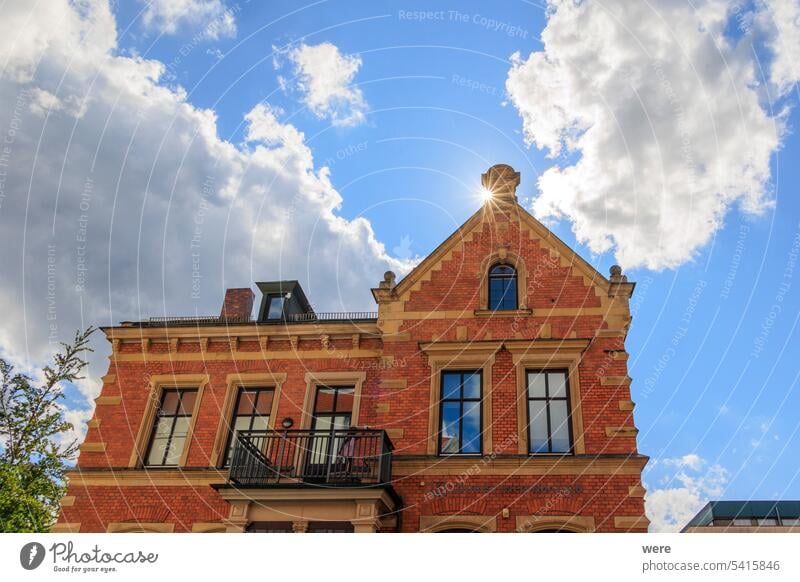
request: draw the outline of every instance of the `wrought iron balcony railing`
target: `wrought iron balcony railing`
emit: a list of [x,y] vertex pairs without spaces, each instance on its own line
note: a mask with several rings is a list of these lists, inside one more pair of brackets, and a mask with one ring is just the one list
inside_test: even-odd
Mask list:
[[391,442],[384,430],[362,429],[353,428],[342,430],[291,430],[243,431],[237,433],[229,467],[229,482],[243,486],[266,487],[284,485],[376,485],[389,483],[391,479]]

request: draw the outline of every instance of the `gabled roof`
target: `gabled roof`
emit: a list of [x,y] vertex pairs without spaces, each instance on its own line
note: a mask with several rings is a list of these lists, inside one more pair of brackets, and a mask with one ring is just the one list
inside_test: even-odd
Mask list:
[[492,219],[495,212],[510,212],[515,214],[514,218],[519,218],[520,223],[528,227],[533,233],[565,258],[586,277],[596,283],[606,287],[610,286],[610,281],[557,236],[529,213],[516,201],[502,203],[503,208],[495,208],[491,206],[497,202],[489,200],[431,253],[404,277],[395,287],[396,294],[400,296],[406,292],[445,255],[456,246],[472,231],[480,227],[486,221]]

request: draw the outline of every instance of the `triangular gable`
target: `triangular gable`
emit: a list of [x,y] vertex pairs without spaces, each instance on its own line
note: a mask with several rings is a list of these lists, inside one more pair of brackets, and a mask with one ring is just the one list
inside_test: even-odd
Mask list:
[[[497,212],[508,212],[504,209],[493,209],[489,207],[491,201],[480,208],[454,232],[400,281],[394,289],[396,296],[401,296],[409,290],[444,258],[447,254],[468,237],[471,232],[481,227],[486,220],[492,220],[487,214],[493,214]],[[610,281],[557,236],[515,201],[512,210],[521,223],[528,227],[540,240],[558,252],[561,257],[569,261],[571,267],[578,270],[584,277],[596,285],[600,285],[607,289],[610,285]]]

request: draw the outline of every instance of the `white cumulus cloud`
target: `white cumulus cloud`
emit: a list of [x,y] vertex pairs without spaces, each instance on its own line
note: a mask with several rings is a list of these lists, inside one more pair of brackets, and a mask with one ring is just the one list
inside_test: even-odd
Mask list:
[[316,45],[307,45],[302,43],[288,50],[287,57],[293,63],[295,78],[291,81],[284,78],[281,81],[285,88],[293,88],[300,92],[303,102],[318,118],[330,120],[333,125],[342,126],[356,125],[364,121],[367,104],[360,89],[353,85],[353,80],[362,63],[359,56],[342,54],[335,44],[327,42]]
[[[247,286],[259,280],[300,279],[311,301],[321,310],[362,310],[374,305],[369,290],[388,268],[403,273],[410,264],[389,257],[366,219],[347,220],[336,213],[342,202],[326,167],[318,167],[301,131],[281,120],[280,110],[256,102],[246,116],[246,143],[234,144],[218,137],[215,112],[187,102],[185,91],[163,85],[164,63],[118,54],[114,19],[106,0],[76,4],[67,0],[31,3],[20,0],[4,4],[0,36],[13,40],[17,30],[29,30],[19,45],[4,41],[0,55],[0,244],[0,356],[10,358],[24,371],[48,362],[59,341],[69,341],[77,329],[158,315],[218,314],[225,288]],[[109,345],[97,334],[87,380],[78,384],[88,402],[67,417],[82,422],[107,368]]]
[[235,13],[221,0],[140,0],[147,5],[142,15],[142,22],[146,27],[154,29],[163,34],[175,34],[182,27],[193,30],[199,30],[202,37],[213,40],[225,37],[235,36],[236,32]]
[[664,459],[662,463],[667,466],[678,467],[678,468],[687,467],[695,471],[699,471],[701,469],[705,462],[700,456],[695,453],[690,453],[681,457]]
[[569,219],[578,240],[597,253],[613,250],[623,267],[673,268],[692,258],[722,225],[726,214],[733,208],[755,215],[770,207],[770,157],[779,149],[785,121],[785,106],[772,109],[776,100],[785,95],[799,78],[800,4],[797,0],[758,1],[748,12],[734,1],[721,0],[632,2],[625,0],[584,1],[549,0],[547,24],[541,36],[544,48],[525,57],[515,53],[505,86],[522,119],[525,140],[559,161],[542,175],[532,211],[541,218]]
[[[651,523],[650,532],[678,532],[692,519],[707,502],[721,497],[729,478],[728,470],[718,464],[709,465],[707,461],[693,453],[675,458],[668,458],[657,461],[652,461],[644,480],[647,491],[645,499],[645,512]],[[669,473],[656,485],[649,482],[651,477],[660,470],[659,466],[668,468]]]

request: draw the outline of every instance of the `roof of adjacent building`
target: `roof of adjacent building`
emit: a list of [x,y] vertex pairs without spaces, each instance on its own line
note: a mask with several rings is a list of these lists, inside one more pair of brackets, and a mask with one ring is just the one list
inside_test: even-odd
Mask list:
[[728,500],[724,501],[711,501],[694,517],[690,520],[683,530],[693,527],[711,526],[714,520],[729,519],[762,519],[769,518],[792,519],[800,518],[800,501],[741,501]]

